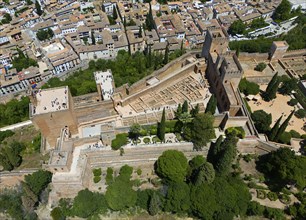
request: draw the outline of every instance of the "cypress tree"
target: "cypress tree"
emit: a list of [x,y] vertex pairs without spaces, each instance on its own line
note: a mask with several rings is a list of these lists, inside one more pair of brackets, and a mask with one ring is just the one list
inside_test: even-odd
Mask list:
[[142,37],[142,27],[140,25],[139,30],[139,37]]
[[113,7],[113,18],[115,21],[118,17],[117,12],[115,5]]
[[149,205],[148,211],[150,215],[154,216],[154,215],[158,214],[158,213],[160,209],[160,200],[157,194],[154,192],[150,200]]
[[37,14],[40,16],[44,13],[43,12],[41,8],[41,6],[38,1],[35,1],[35,6]]
[[182,113],[188,113],[188,104],[187,100],[185,100],[182,107]]
[[164,141],[165,137],[165,120],[166,122],[165,113],[165,107],[163,110],[161,121],[158,126],[158,136],[161,141]]
[[216,95],[212,95],[209,100],[206,107],[205,112],[206,113],[210,112],[213,116],[214,115],[216,110],[217,104],[217,100],[215,96]]
[[94,37],[94,32],[93,31],[91,32],[92,44],[95,45],[96,44],[95,35]]
[[278,73],[276,73],[272,78],[267,87],[265,93],[264,97],[266,101],[269,101],[275,98],[276,97],[276,93],[278,89],[278,87],[280,83],[279,76],[278,78]]
[[176,118],[179,118],[182,113],[182,109],[181,104],[179,104],[176,112],[175,113]]
[[293,110],[287,118],[282,124],[278,130],[276,135],[274,141],[278,141],[280,137],[285,131],[287,127],[289,122],[295,111]]
[[223,138],[221,134],[216,141],[215,143],[211,142],[211,145],[208,152],[207,157],[207,161],[211,163],[215,166],[216,165],[215,163],[217,158],[219,154],[222,150],[221,145],[223,141]]
[[200,110],[199,105],[198,103],[195,108],[192,109],[190,113],[191,113],[192,117],[195,117],[199,112],[199,108]]
[[169,62],[169,48],[167,44],[164,57],[163,63],[166,64]]
[[279,126],[282,119],[282,115],[276,122],[270,132],[268,136],[268,137],[270,141],[274,141],[274,139],[279,129]]

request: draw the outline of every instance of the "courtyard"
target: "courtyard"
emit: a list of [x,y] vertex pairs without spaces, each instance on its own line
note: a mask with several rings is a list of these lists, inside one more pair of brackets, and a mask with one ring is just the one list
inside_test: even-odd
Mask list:
[[[288,100],[289,102],[291,98],[290,96],[285,96],[277,93],[277,97],[273,100],[269,102],[267,102],[262,99],[261,99],[257,101],[252,100],[248,101],[249,106],[251,107],[252,111],[253,112],[257,110],[263,110],[269,114],[270,112],[272,116],[272,120],[271,127],[272,127],[277,120],[282,114],[283,116],[282,123],[294,109],[295,108],[287,104]],[[300,133],[300,134],[304,134],[306,132],[302,129],[305,123],[305,119],[300,119],[295,116],[293,116],[290,121],[288,126],[286,129],[286,131],[294,130]],[[266,87],[266,85],[261,85],[260,88],[261,90],[265,91]]]

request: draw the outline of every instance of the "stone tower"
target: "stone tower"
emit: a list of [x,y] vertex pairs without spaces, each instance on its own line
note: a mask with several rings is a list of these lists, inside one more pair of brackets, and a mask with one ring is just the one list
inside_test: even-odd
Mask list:
[[214,53],[214,52],[218,54],[226,53],[227,51],[229,40],[227,32],[221,27],[215,27],[213,28],[209,28],[207,31],[205,39],[202,50],[202,57],[204,57],[207,59],[210,53]]

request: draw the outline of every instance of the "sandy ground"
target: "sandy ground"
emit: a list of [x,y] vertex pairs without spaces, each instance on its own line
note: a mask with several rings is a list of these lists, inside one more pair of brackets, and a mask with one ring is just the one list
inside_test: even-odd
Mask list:
[[[253,112],[257,110],[263,110],[268,113],[272,113],[272,121],[271,128],[277,120],[282,114],[283,112],[283,117],[282,122],[287,118],[290,113],[294,108],[293,107],[288,105],[287,102],[292,98],[289,96],[284,96],[280,94],[277,94],[277,97],[273,101],[267,102],[261,99],[259,102],[261,104],[256,104],[256,102],[254,101],[248,101],[248,103],[251,108]],[[302,134],[306,133],[302,129],[304,124],[303,119],[298,119],[297,117],[293,116],[290,121],[286,131],[295,130],[301,134]],[[267,85],[263,85],[259,87],[261,90],[265,90]]]
[[0,177],[0,190],[6,188],[8,188],[13,187],[17,185],[22,181],[24,180],[24,175],[20,176],[6,176]]

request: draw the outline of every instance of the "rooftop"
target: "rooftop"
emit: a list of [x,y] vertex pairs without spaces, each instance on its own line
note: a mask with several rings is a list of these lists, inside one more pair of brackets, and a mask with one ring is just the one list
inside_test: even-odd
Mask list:
[[34,99],[36,99],[36,103],[32,105],[32,115],[36,115],[59,111],[64,110],[68,108],[68,86],[64,86],[66,87],[61,87],[53,89],[39,90],[38,89],[34,95]]
[[94,74],[96,82],[96,84],[100,85],[101,91],[103,98],[103,100],[110,100],[114,92],[114,86],[112,73],[110,69],[108,69],[108,70],[104,72],[102,71],[95,72]]

